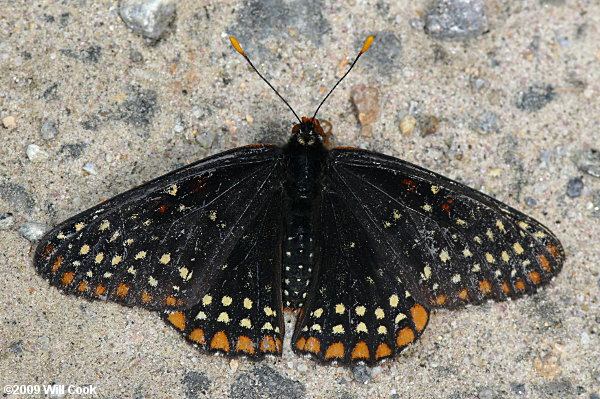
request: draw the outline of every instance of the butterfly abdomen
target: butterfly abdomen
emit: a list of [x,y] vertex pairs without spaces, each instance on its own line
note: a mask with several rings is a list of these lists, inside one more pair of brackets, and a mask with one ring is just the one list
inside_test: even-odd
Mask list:
[[304,145],[292,140],[284,150],[287,162],[286,196],[285,225],[285,232],[282,248],[282,276],[283,302],[285,307],[291,309],[297,309],[301,308],[306,297],[314,264],[314,238],[315,224],[318,223],[314,216],[319,208],[320,191],[323,167],[328,151],[322,146],[320,141],[315,141],[313,145]]

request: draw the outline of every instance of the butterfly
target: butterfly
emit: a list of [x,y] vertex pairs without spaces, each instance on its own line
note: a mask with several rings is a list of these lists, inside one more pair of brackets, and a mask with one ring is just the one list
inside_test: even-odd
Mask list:
[[[299,118],[290,106],[252,64],[236,39],[231,37],[232,45],[290,108],[298,120],[285,147],[262,143],[236,148],[193,163],[105,201],[59,224],[40,241],[34,260],[37,271],[62,292],[91,299],[105,300],[156,311],[189,342],[204,350],[255,359],[282,353],[285,309],[298,311],[291,346],[296,353],[309,355],[320,361],[349,365],[361,362],[372,364],[396,356],[424,333],[432,310],[518,298],[537,291],[561,271],[565,256],[562,246],[552,232],[536,220],[472,188],[402,160],[364,149],[328,146],[329,136],[315,117],[324,100],[312,117]],[[329,96],[374,40],[371,35],[346,73],[324,98]]]

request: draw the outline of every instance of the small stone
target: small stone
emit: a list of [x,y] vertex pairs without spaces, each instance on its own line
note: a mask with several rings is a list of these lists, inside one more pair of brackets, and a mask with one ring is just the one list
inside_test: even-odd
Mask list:
[[234,373],[239,367],[239,360],[235,359],[231,359],[229,363],[230,371],[231,369]]
[[216,132],[213,130],[206,130],[208,131],[199,132],[195,137],[195,141],[203,148],[210,148],[212,145],[216,136]]
[[121,0],[119,7],[119,13],[124,22],[137,34],[150,39],[157,40],[162,36],[168,26],[175,19],[176,6],[175,2],[171,0]]
[[180,133],[183,132],[185,130],[185,126],[179,123],[178,123],[174,126],[174,130],[176,133]]
[[580,170],[585,173],[595,177],[600,177],[600,151],[594,148],[589,148],[583,150],[578,153],[574,160]]
[[379,112],[379,89],[362,85],[351,88],[351,99],[354,105],[357,116],[361,126],[361,135],[365,137],[371,137],[372,126],[377,119]]
[[408,135],[412,133],[416,125],[417,121],[415,117],[409,114],[405,114],[402,118],[400,122],[400,130],[404,135]]
[[33,162],[42,162],[46,160],[49,156],[47,152],[45,151],[39,146],[35,144],[31,144],[27,146],[26,150],[26,154],[30,161]]
[[551,102],[554,98],[554,88],[550,85],[543,86],[535,85],[528,88],[527,91],[518,92],[516,104],[517,108],[530,112],[538,111]]
[[493,390],[489,389],[490,388],[485,388],[478,393],[478,398],[481,399],[492,399],[494,398],[494,394]]
[[40,135],[43,140],[49,140],[54,138],[58,133],[58,129],[55,122],[49,119],[45,119],[42,124],[40,130]]
[[433,134],[437,132],[440,124],[440,120],[436,116],[430,115],[421,115],[419,118],[419,126],[421,133],[423,137]]
[[526,205],[530,207],[533,207],[537,205],[537,201],[532,197],[528,196],[527,195],[524,199]]
[[297,371],[301,373],[304,373],[308,371],[308,366],[304,363],[299,363],[297,367]]
[[575,198],[580,197],[584,186],[582,179],[578,178],[572,178],[568,180],[566,191],[566,195],[571,198]]
[[96,175],[98,170],[97,166],[95,163],[91,162],[88,162],[83,165],[82,169],[86,172],[91,175]]
[[23,224],[19,230],[19,233],[25,238],[30,241],[36,241],[40,239],[49,228],[45,225],[40,223],[34,222],[27,222]]
[[143,62],[144,60],[143,56],[139,51],[135,50],[130,53],[130,58],[132,62],[139,63]]
[[0,230],[6,230],[10,228],[14,223],[15,222],[13,213],[8,212],[4,212],[6,213],[0,213]]
[[514,384],[510,386],[512,387],[511,388],[514,393],[518,395],[523,395],[526,393],[526,389],[524,384]]
[[3,118],[2,121],[3,126],[8,129],[12,129],[16,128],[17,125],[15,116],[10,115]]
[[363,364],[359,364],[352,368],[353,376],[354,380],[360,383],[364,384],[368,383],[371,379],[372,375],[371,374],[371,369],[367,366]]
[[491,133],[499,132],[498,121],[498,116],[495,112],[485,111],[477,116],[471,123],[471,129],[476,132],[483,135],[487,135]]
[[483,0],[436,0],[431,8],[427,13],[425,17],[425,30],[427,34],[437,39],[461,41],[467,41],[482,34],[488,30],[488,21],[485,13]]
[[590,337],[588,333],[584,331],[584,332],[581,333],[581,338],[580,340],[582,345],[588,345],[590,342]]

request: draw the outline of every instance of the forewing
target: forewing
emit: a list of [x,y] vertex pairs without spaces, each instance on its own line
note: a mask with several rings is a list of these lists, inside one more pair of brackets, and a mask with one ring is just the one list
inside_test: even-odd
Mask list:
[[163,318],[180,332],[187,340],[205,350],[222,352],[231,355],[242,355],[257,359],[267,354],[281,355],[284,328],[282,314],[283,310],[281,296],[281,255],[282,209],[283,190],[274,193],[245,232],[222,267],[224,274],[214,282],[193,307],[177,311],[165,312]]
[[429,312],[425,306],[417,303],[406,291],[402,282],[385,274],[383,264],[388,261],[381,258],[376,250],[377,242],[361,227],[349,206],[339,193],[331,192],[325,187],[322,196],[320,215],[320,227],[317,233],[318,254],[315,272],[306,302],[297,321],[292,343],[295,352],[311,355],[322,361],[336,361],[344,364],[362,362],[370,363],[394,356],[420,337],[428,322]]
[[257,212],[274,193],[282,190],[282,168],[279,149],[274,146],[261,146],[236,149],[211,157],[170,173],[115,197],[63,222],[45,236],[37,247],[34,263],[39,273],[64,292],[94,299],[107,299],[130,306],[139,306],[151,309],[184,308],[197,304],[200,295],[222,271],[223,264]]
[[444,307],[456,307],[471,303],[480,303],[487,299],[503,300],[507,298],[516,298],[535,291],[548,282],[561,270],[564,256],[561,244],[551,231],[534,219],[486,195],[457,182],[398,159],[367,151],[350,149],[336,149],[331,152],[326,171],[327,184],[345,198],[358,220],[372,238],[381,244],[377,247],[380,255],[387,259],[382,270],[389,279],[399,278],[418,302]]

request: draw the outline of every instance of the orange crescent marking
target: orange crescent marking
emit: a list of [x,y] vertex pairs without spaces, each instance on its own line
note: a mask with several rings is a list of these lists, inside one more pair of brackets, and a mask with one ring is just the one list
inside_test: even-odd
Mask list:
[[63,257],[62,255],[57,258],[57,260],[53,263],[52,267],[52,271],[54,272],[57,272],[61,265],[63,261]]
[[345,354],[344,347],[343,343],[339,342],[330,345],[327,349],[325,355],[325,359],[328,360],[332,358],[343,358]]
[[309,337],[306,342],[304,346],[304,350],[310,352],[312,352],[316,354],[320,353],[320,342],[317,338],[313,337]]
[[255,349],[251,339],[249,337],[245,336],[240,336],[238,339],[237,343],[236,348],[237,351],[241,351],[249,354],[250,355],[254,355],[255,351]]
[[121,282],[117,288],[117,296],[122,298],[128,294],[130,288],[126,284],[122,283]]
[[169,322],[182,331],[185,329],[186,319],[185,315],[181,312],[177,312],[170,314],[168,317]]
[[82,281],[81,281],[78,286],[78,288],[77,288],[79,292],[83,292],[86,291],[87,287],[87,283],[86,283]]
[[369,350],[367,344],[363,341],[361,341],[356,344],[351,354],[351,358],[354,360],[355,359],[369,359],[370,355]]
[[74,277],[75,274],[72,272],[68,272],[64,274],[63,275],[61,279],[61,283],[66,286],[70,284],[73,281]]
[[561,253],[556,245],[549,245],[545,248],[552,254],[552,256],[558,259],[562,257]]
[[95,295],[99,296],[104,294],[106,290],[106,287],[104,285],[100,284],[95,288],[94,294],[95,292]]
[[515,287],[518,289],[516,290],[522,291],[526,289],[524,282],[521,280],[520,280],[516,282]]
[[502,282],[502,289],[506,294],[510,294],[511,292],[511,290],[509,284],[506,282]]
[[202,329],[196,328],[190,333],[189,338],[191,340],[200,344],[204,344],[205,342],[205,338],[204,333]]
[[440,294],[436,297],[435,301],[437,305],[443,305],[445,303],[446,299],[446,295],[444,294]]
[[538,258],[542,267],[546,272],[550,273],[552,270],[550,263],[547,258],[543,255],[538,255]]
[[376,359],[380,359],[380,358],[389,356],[393,353],[392,352],[390,348],[386,343],[381,343],[378,347],[375,355]]
[[480,282],[479,286],[481,291],[486,295],[492,293],[492,286],[488,280],[484,280]]
[[427,323],[429,317],[427,310],[423,306],[419,304],[414,304],[410,310],[414,325],[418,332],[423,331]]
[[465,289],[463,289],[458,293],[458,297],[463,300],[468,300],[468,291],[465,287]]
[[305,344],[306,344],[306,340],[303,336],[302,338],[298,339],[295,344],[297,349],[301,351],[304,350]]
[[533,271],[529,273],[529,278],[533,283],[537,285],[541,283],[541,279],[539,273],[535,271]]
[[145,291],[141,293],[141,298],[142,302],[147,303],[148,303],[152,300],[152,296],[151,296],[147,293]]
[[262,340],[260,346],[260,350],[263,352],[276,352],[277,350],[275,341],[272,336],[265,336]]
[[397,348],[401,348],[409,344],[414,341],[415,337],[415,335],[412,329],[408,327],[406,327],[401,330],[398,333],[396,341]]
[[214,334],[213,338],[211,339],[210,348],[213,349],[218,349],[222,350],[226,352],[229,352],[230,348],[230,344],[228,339],[227,336],[224,331],[218,331],[218,332]]
[[172,296],[167,296],[165,300],[167,306],[175,306],[177,302],[176,298]]

